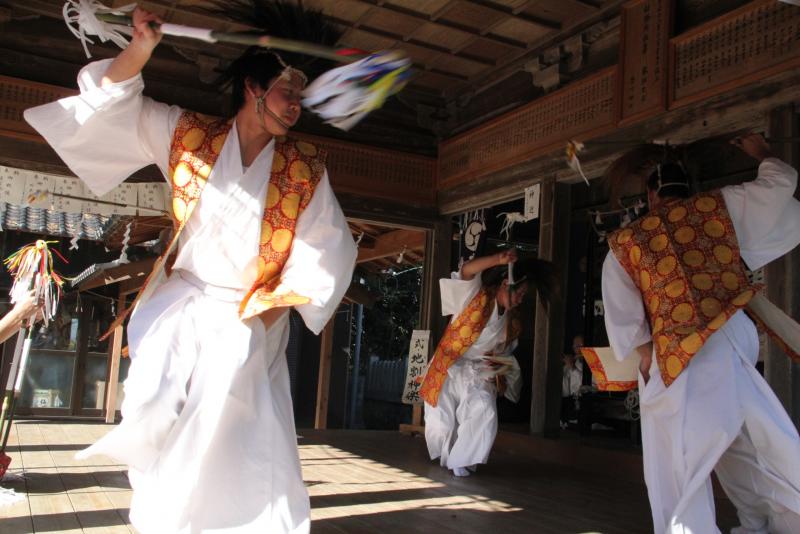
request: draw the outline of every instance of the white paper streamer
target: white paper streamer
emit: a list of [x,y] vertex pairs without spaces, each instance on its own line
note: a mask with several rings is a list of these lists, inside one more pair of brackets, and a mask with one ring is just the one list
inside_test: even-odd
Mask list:
[[71,33],[80,40],[87,58],[92,58],[86,43],[95,44],[88,36],[96,36],[102,42],[111,41],[122,49],[126,48],[129,42],[124,34],[128,35],[132,34],[132,29],[127,27],[108,24],[97,19],[96,13],[110,13],[120,15],[130,12],[136,7],[136,3],[116,8],[110,8],[95,0],[68,0],[65,4],[62,11],[65,22]]

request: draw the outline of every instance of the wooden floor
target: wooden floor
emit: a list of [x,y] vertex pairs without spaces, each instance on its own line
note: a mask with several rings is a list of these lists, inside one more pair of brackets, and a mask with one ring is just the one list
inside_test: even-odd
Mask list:
[[[428,459],[424,439],[391,432],[369,431],[300,431],[299,445],[304,477],[312,501],[312,533],[403,533],[407,532],[504,534],[519,533],[645,533],[651,531],[646,494],[640,476],[641,458],[634,454],[615,452],[600,453],[604,466],[572,457],[558,441],[536,440],[527,436],[501,435],[489,464],[467,479],[457,479]],[[17,423],[8,450],[13,459],[11,474],[23,474],[21,481],[4,480],[2,486],[24,494],[25,499],[13,505],[0,507],[0,533],[57,532],[120,533],[136,532],[127,522],[131,491],[123,468],[106,457],[77,462],[74,453],[99,438],[112,427],[105,425],[24,421]],[[724,531],[734,524],[729,502],[718,502],[719,522]],[[573,447],[573,455],[591,456],[592,449]],[[579,470],[572,465],[592,466]]]

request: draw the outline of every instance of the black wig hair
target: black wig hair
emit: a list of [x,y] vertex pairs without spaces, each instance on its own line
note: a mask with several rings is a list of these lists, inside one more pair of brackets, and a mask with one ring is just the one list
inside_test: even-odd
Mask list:
[[[549,303],[551,296],[557,291],[557,287],[553,264],[548,261],[535,258],[523,258],[514,263],[514,277],[516,281],[527,282],[530,288],[536,290],[545,303]],[[481,274],[481,282],[484,287],[495,288],[499,287],[503,280],[507,278],[508,270],[506,264],[488,269]]]

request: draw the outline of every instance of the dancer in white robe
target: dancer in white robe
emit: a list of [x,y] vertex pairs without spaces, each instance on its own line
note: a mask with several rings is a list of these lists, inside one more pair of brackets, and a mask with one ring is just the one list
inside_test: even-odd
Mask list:
[[[239,304],[256,280],[260,233],[277,134],[283,136],[300,115],[299,96],[302,85],[298,71],[284,69],[276,58],[264,53],[252,61],[263,62],[261,75],[279,76],[259,81],[254,72],[246,73],[239,96],[243,101],[198,204],[181,234],[172,274],[137,305],[127,329],[132,364],[125,385],[122,423],[79,457],[103,453],[128,465],[133,494],[130,510],[131,523],[142,533],[276,533],[309,531],[310,509],[299,460],[285,351],[289,334],[287,307],[277,308],[245,321],[239,318]],[[144,98],[140,71],[160,38],[146,24],[155,17],[137,8],[133,43],[115,59],[89,64],[78,76],[80,95],[26,111],[25,116],[96,195],[107,193],[138,169],[153,163],[167,176],[171,139],[182,110]],[[297,221],[289,255],[281,274],[281,288],[309,298],[310,302],[295,307],[310,329],[319,334],[349,286],[356,255],[355,245],[325,173]]]
[[[521,303],[534,281],[524,281],[509,291],[508,280],[504,279],[497,290],[488,319],[477,337],[462,355],[449,366],[435,405],[425,399],[425,436],[431,460],[439,458],[442,466],[452,470],[456,476],[467,476],[478,464],[486,463],[497,433],[498,422],[496,397],[500,394],[513,402],[518,402],[521,386],[520,367],[513,354],[517,344],[515,337],[510,340],[510,312]],[[459,272],[452,273],[451,278],[440,280],[442,315],[453,315],[450,328],[486,285],[482,280],[481,272],[499,265],[505,265],[516,261],[516,251],[510,250],[490,256],[478,258],[464,264]],[[488,358],[499,357],[509,358],[505,373],[495,379],[496,364]],[[436,362],[431,362],[431,368],[435,368]],[[445,333],[442,344],[449,336]]]
[[[796,429],[772,390],[755,368],[759,347],[756,327],[743,311],[738,311],[710,337],[669,387],[665,386],[654,355],[651,333],[640,290],[612,252],[604,262],[602,281],[606,328],[614,354],[623,359],[636,351],[643,357],[639,382],[642,427],[644,471],[656,534],[718,533],[710,475],[713,468],[736,509],[742,526],[733,530],[738,533],[800,533],[800,442]],[[739,244],[742,259],[750,269],[757,269],[793,249],[800,241],[800,205],[793,197],[797,184],[797,171],[771,155],[762,137],[752,135],[736,141],[745,152],[761,161],[756,180],[741,185],[725,187],[721,190]]]

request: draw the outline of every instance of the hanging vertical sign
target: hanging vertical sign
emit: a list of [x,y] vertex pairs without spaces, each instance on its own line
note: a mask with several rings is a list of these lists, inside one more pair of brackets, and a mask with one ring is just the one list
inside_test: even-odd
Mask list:
[[674,3],[667,0],[634,0],[622,6],[621,55],[620,65],[622,93],[620,114],[621,124],[628,124],[667,110],[667,85],[668,47],[672,26],[672,7]]
[[525,201],[524,212],[525,222],[539,218],[539,211],[541,191],[541,183],[537,183],[525,189]]
[[407,371],[402,398],[403,404],[417,404],[421,402],[419,395],[419,391],[422,379],[426,371],[428,360],[428,348],[430,336],[430,330],[413,330],[410,343]]

